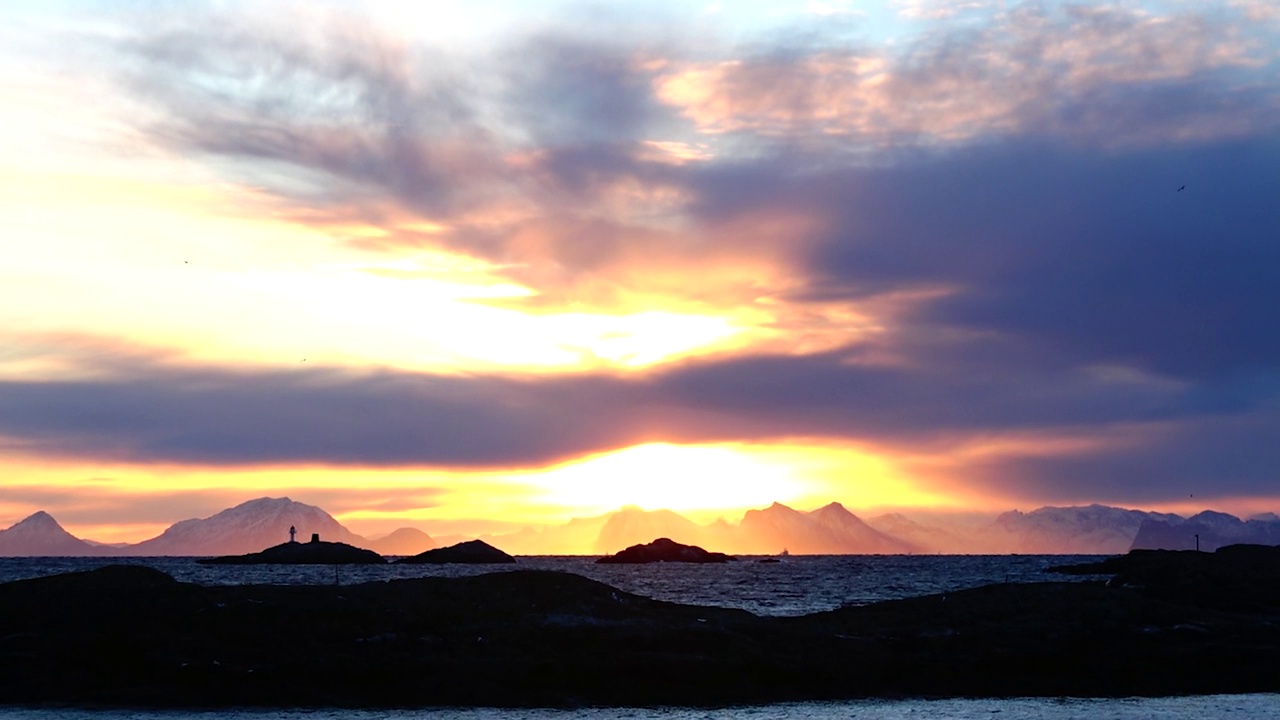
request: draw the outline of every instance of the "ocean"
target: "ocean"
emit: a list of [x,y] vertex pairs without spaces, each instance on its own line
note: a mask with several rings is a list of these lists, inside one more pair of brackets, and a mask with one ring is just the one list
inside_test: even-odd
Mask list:
[[277,565],[236,566],[199,564],[195,558],[0,558],[0,582],[89,569],[119,563],[141,564],[157,568],[182,581],[211,585],[237,584],[353,584],[402,578],[470,575],[516,569],[540,569],[566,571],[591,578],[632,593],[671,602],[736,608],[771,616],[801,615],[852,605],[944,592],[1002,582],[1073,581],[1080,577],[1045,573],[1050,566],[1096,560],[1098,556],[1029,555],[973,556],[912,555],[908,556],[791,556],[772,563],[749,557],[733,563],[620,565],[598,564],[590,556],[522,556],[515,565],[361,565],[337,566]]
[[[1097,556],[793,556],[765,564],[755,557],[728,564],[596,565],[593,557],[521,557],[515,566],[418,565],[332,566],[202,566],[194,558],[0,558],[0,582],[126,563],[150,565],[184,581],[206,584],[347,584],[413,577],[469,575],[513,569],[544,569],[574,572],[627,591],[666,601],[738,608],[762,615],[799,615],[857,604],[950,591],[992,583],[1079,580],[1083,578],[1045,573],[1048,566],[1089,561]],[[266,710],[255,709],[194,711],[0,707],[0,720],[425,720],[603,720],[610,719],[645,720],[812,719],[861,718],[883,720],[934,718],[1024,720],[1179,718],[1280,720],[1280,695],[1255,694],[1157,698],[1086,699],[1046,698],[1008,699],[916,699],[794,703],[722,708],[588,708],[565,710],[456,709],[452,708],[361,711],[322,708]]]
[[1280,696],[1254,694],[1161,698],[1082,699],[1056,698],[931,700],[881,700],[797,703],[719,708],[589,708],[566,710],[527,709],[451,708],[375,711],[323,709],[281,710],[155,711],[0,708],[0,720],[847,720],[1214,720],[1221,718],[1236,720],[1280,720]]

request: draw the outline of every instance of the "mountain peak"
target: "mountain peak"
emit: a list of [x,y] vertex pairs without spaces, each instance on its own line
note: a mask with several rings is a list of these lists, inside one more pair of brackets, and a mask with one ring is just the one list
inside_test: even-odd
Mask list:
[[383,537],[367,541],[368,548],[384,555],[398,555],[407,556],[416,555],[436,547],[435,541],[426,533],[416,528],[408,527],[401,527]]
[[839,502],[832,502],[824,506],[813,511],[811,514],[822,516],[855,516]]
[[594,550],[604,554],[612,553],[626,547],[651,541],[655,537],[673,537],[687,544],[695,544],[701,540],[702,528],[692,521],[670,510],[665,509],[646,511],[634,506],[627,506],[610,515],[598,532]]
[[1236,516],[1223,512],[1211,510],[1204,510],[1192,516],[1191,519],[1202,518],[1215,518],[1227,520],[1240,520]]
[[365,540],[346,529],[323,509],[284,497],[278,498],[264,497],[247,501],[203,519],[184,520],[174,524],[158,536],[134,546],[135,552],[159,555],[229,555],[249,553],[284,542],[290,538],[289,530],[293,528],[299,541],[304,541],[313,534],[318,534],[324,540],[363,546]]
[[21,528],[53,528],[62,529],[59,523],[49,514],[42,510],[34,513],[15,524],[11,529]]
[[228,509],[233,510],[245,509],[248,510],[256,510],[285,508],[296,505],[303,505],[305,504],[296,502],[287,497],[274,498],[264,497],[249,500]]
[[95,554],[94,547],[67,532],[51,515],[43,511],[38,511],[7,529],[0,531],[0,556],[82,556]]

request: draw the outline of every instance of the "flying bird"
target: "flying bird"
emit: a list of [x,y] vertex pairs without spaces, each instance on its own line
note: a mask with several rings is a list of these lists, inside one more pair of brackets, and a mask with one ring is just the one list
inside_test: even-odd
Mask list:
[[1178,188],[1177,192],[1181,192],[1186,189],[1186,185],[1184,184]]

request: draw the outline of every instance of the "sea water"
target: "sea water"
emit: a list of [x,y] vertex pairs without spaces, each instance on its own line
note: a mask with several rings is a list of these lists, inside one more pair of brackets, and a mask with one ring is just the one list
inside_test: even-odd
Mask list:
[[947,592],[1001,582],[1077,581],[1082,577],[1046,573],[1051,566],[1097,560],[1097,556],[1024,555],[980,556],[930,556],[926,555],[846,556],[791,556],[781,559],[748,557],[732,563],[698,564],[662,563],[638,565],[596,564],[593,556],[521,556],[514,565],[434,565],[406,564],[329,566],[302,565],[201,565],[195,558],[0,558],[0,582],[91,569],[114,563],[145,564],[183,581],[209,585],[246,584],[348,584],[430,576],[456,576],[524,569],[558,570],[578,574],[629,592],[665,601],[743,609],[759,615],[799,615],[873,602]]
[[914,720],[937,719],[962,720],[1219,720],[1280,720],[1280,696],[1264,694],[1156,698],[1091,699],[1039,698],[934,700],[879,700],[793,703],[719,708],[592,708],[565,710],[533,709],[448,708],[405,710],[350,710],[328,709],[280,710],[155,711],[0,708],[0,720],[613,720]]

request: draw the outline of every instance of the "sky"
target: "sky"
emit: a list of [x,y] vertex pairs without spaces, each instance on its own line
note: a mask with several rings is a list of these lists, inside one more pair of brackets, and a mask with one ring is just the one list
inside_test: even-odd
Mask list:
[[1050,2],[904,0],[593,3],[440,2],[98,2],[0,3],[0,528],[45,509],[81,538],[133,542],[257,496],[284,496],[323,507],[354,531],[372,536],[410,525],[434,534],[504,532],[637,506],[708,520],[778,501],[805,510],[836,500],[860,515],[895,509],[954,514],[1093,503],[1180,512],[1211,508],[1244,514],[1280,509],[1280,10],[1271,0]]

